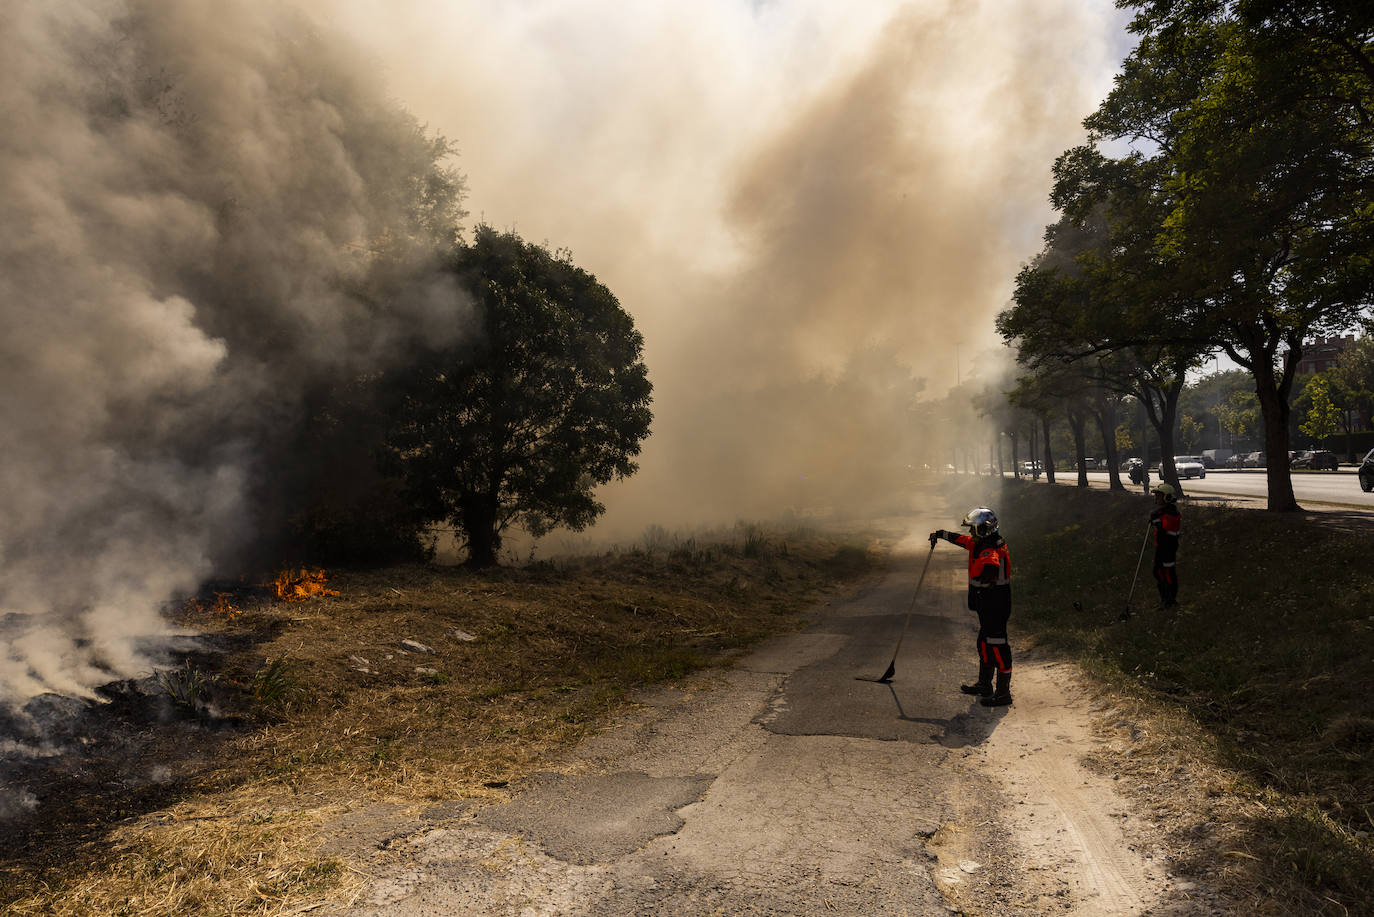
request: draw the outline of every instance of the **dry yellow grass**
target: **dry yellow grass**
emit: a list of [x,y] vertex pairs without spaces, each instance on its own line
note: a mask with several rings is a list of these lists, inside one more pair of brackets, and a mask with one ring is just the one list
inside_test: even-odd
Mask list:
[[[210,729],[172,736],[158,748],[170,759],[200,760],[192,775],[168,790],[164,805],[121,796],[118,788],[85,788],[92,798],[72,801],[72,812],[45,811],[12,855],[0,860],[0,904],[8,913],[65,915],[273,915],[301,913],[325,901],[347,900],[364,879],[345,858],[320,853],[321,825],[380,802],[414,812],[441,800],[501,799],[503,784],[545,766],[641,685],[677,677],[728,657],[763,636],[801,626],[800,612],[827,590],[866,574],[882,553],[879,539],[803,530],[747,529],[707,538],[664,540],[651,549],[488,572],[421,566],[331,573],[329,587],[340,593],[300,603],[238,603],[235,616],[208,619],[237,650],[197,662],[218,677],[219,700],[249,725],[225,736]],[[111,812],[135,809],[120,820],[90,816],[106,804]]]

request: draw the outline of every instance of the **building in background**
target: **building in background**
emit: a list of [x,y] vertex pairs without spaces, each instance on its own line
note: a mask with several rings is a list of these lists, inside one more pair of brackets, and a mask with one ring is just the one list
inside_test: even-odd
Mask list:
[[1333,367],[1340,353],[1354,345],[1356,341],[1355,335],[1333,337],[1304,342],[1303,347],[1303,354],[1297,368],[1297,375],[1307,375],[1323,372]]

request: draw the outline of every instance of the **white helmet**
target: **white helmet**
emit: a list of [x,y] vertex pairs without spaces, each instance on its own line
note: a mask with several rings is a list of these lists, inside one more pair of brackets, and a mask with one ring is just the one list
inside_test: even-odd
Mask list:
[[972,535],[979,538],[986,537],[998,532],[998,521],[994,512],[986,507],[977,507],[968,511],[960,524],[968,527]]

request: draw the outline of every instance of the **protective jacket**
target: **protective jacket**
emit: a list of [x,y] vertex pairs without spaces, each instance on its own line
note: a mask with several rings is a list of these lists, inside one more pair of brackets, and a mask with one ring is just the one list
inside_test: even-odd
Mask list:
[[[979,678],[974,684],[960,686],[963,693],[983,695],[979,703],[988,706],[1004,706],[1011,703],[1010,686],[1013,662],[1007,627],[1011,609],[1011,567],[1008,545],[996,531],[981,537],[942,530],[930,534],[932,550],[937,538],[942,538],[968,551],[968,607],[977,613],[979,622],[977,645],[979,657]],[[996,689],[991,685],[994,672],[997,680]]]
[[1010,589],[1011,567],[1008,547],[1003,538],[995,533],[979,540],[970,535],[950,532],[942,532],[945,539],[969,551],[968,566],[969,587],[968,608],[974,611],[1010,612]]
[[1157,584],[1162,604],[1166,607],[1173,607],[1177,602],[1179,583],[1177,564],[1177,554],[1181,529],[1181,515],[1177,506],[1171,502],[1166,502],[1153,511],[1150,518],[1154,538],[1155,552],[1152,572]]
[[1172,566],[1176,559],[1181,529],[1181,515],[1175,503],[1167,503],[1154,509],[1149,521],[1153,529],[1153,541],[1155,548],[1155,562]]

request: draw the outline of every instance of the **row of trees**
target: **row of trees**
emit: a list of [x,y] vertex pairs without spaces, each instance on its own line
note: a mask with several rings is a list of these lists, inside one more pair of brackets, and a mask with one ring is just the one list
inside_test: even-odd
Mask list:
[[[958,471],[978,472],[990,465],[995,473],[1011,470],[1023,458],[1059,468],[1074,461],[1077,442],[1082,441],[1087,457],[1105,460],[1108,429],[1099,430],[1095,414],[1076,435],[1067,413],[1024,409],[1009,402],[998,386],[952,393],[951,401],[966,405],[972,395],[987,423],[957,431],[947,424],[954,436],[939,467],[951,462]],[[1289,433],[1295,448],[1332,448],[1354,461],[1374,443],[1374,428],[1368,428],[1374,405],[1374,337],[1365,337],[1343,354],[1337,364],[1325,372],[1300,376],[1295,381]],[[1181,454],[1196,454],[1209,449],[1226,449],[1240,454],[1263,448],[1263,428],[1252,375],[1242,369],[1213,372],[1185,385],[1178,401],[1175,445]],[[1160,458],[1158,438],[1142,406],[1134,399],[1116,395],[1106,400],[1119,421],[1110,436],[1120,457],[1137,456],[1152,462]]]
[[1334,0],[1300,4],[1279,0],[1123,0],[1136,14],[1129,29],[1140,38],[1108,97],[1085,122],[1090,139],[1056,159],[1052,200],[1061,217],[1046,230],[1044,250],[1017,277],[1013,305],[998,318],[998,331],[1016,350],[1022,374],[1009,397],[1011,406],[1043,418],[1067,416],[1082,468],[1088,424],[1098,427],[1111,467],[1119,466],[1115,437],[1123,397],[1138,401],[1158,435],[1165,479],[1178,483],[1172,462],[1185,378],[1219,351],[1250,373],[1262,423],[1270,510],[1296,510],[1288,464],[1293,388],[1305,340],[1368,323],[1374,280],[1374,7]]

